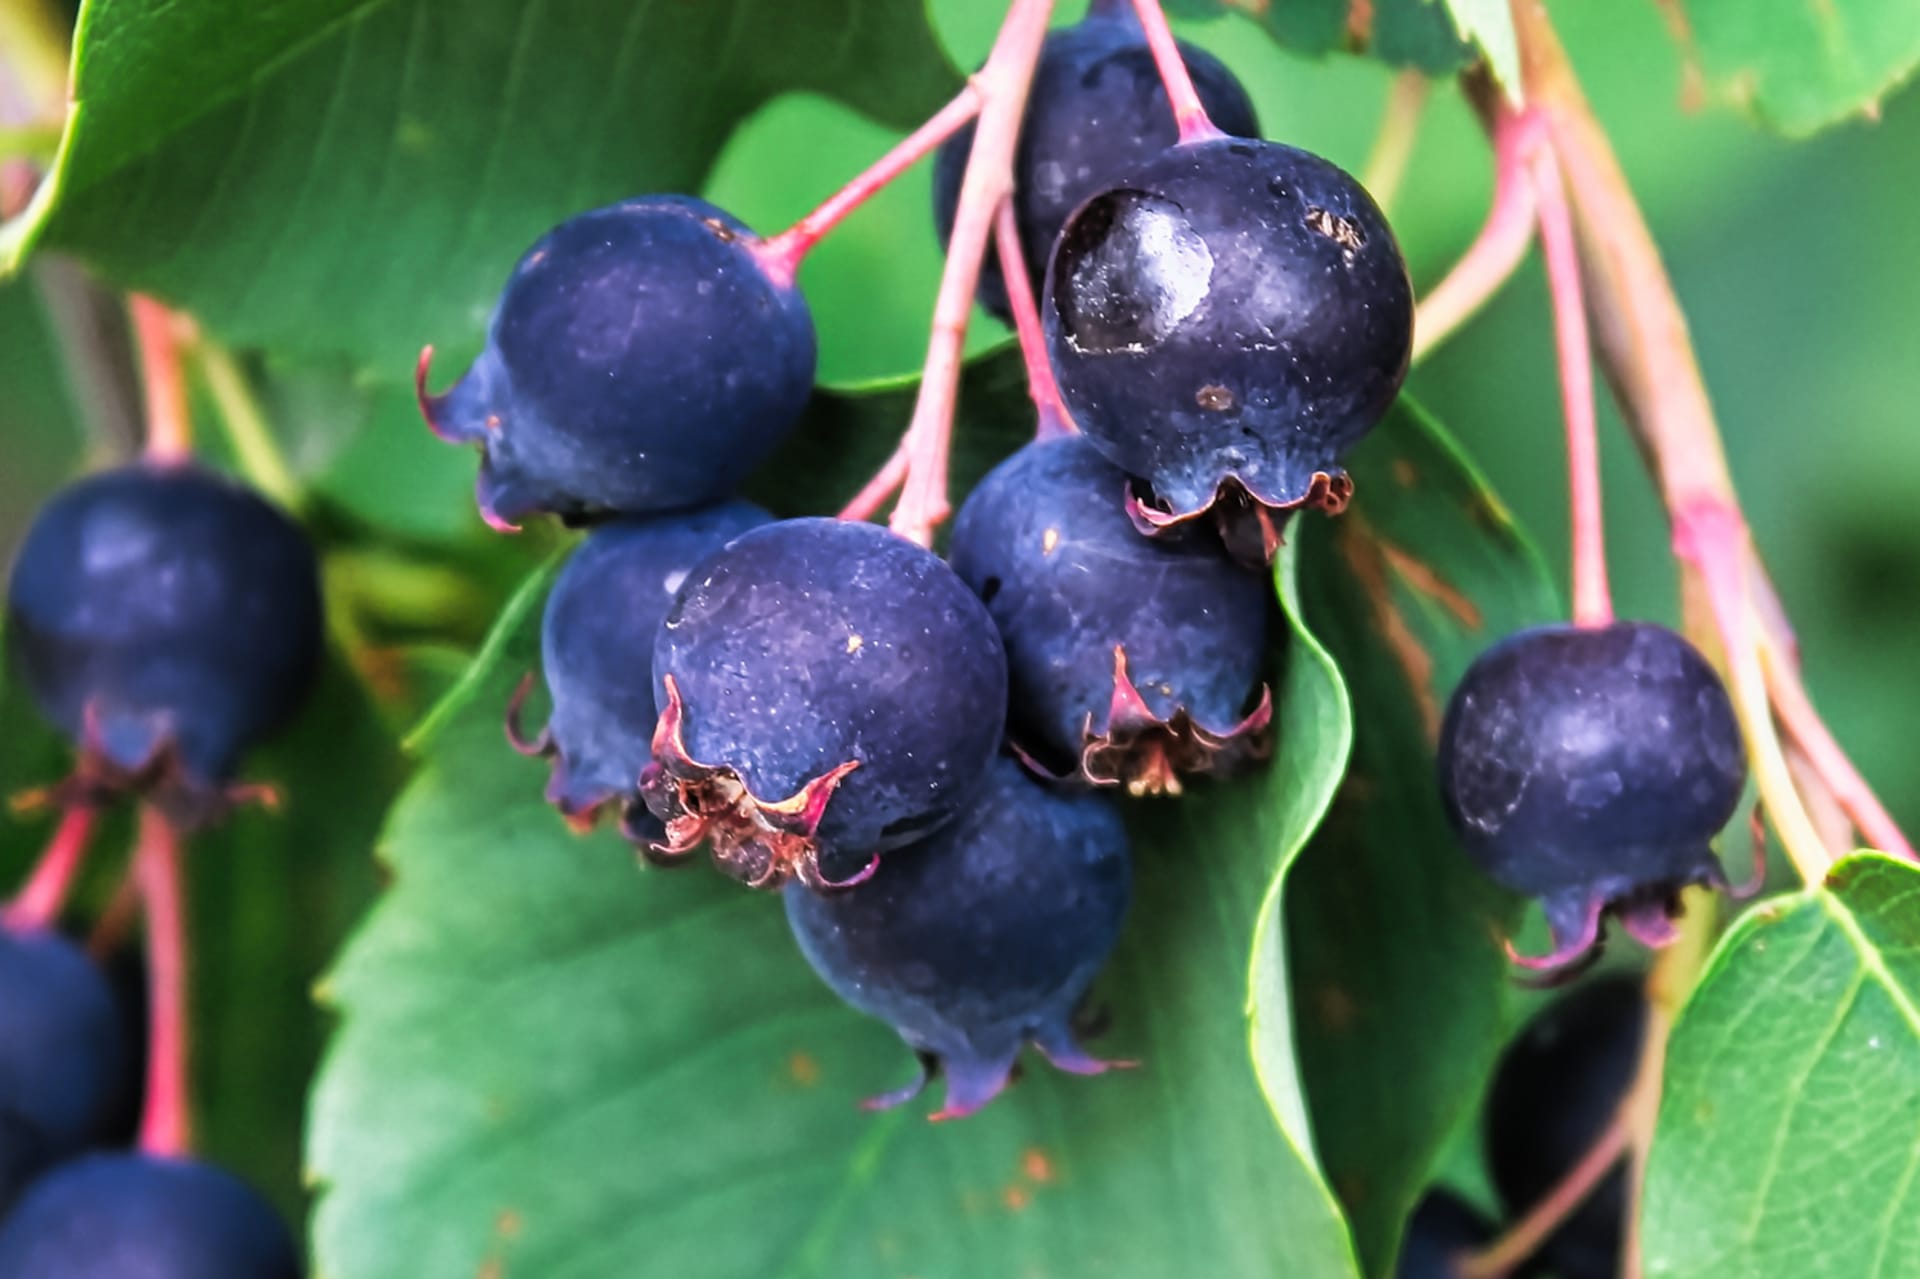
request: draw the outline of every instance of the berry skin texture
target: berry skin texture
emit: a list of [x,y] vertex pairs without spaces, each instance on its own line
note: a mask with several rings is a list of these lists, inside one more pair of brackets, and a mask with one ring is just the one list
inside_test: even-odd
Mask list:
[[[1155,156],[1178,140],[1173,113],[1136,16],[1124,0],[1118,5],[1097,5],[1083,22],[1052,32],[1045,41],[1030,93],[1014,163],[1014,206],[1024,258],[1038,297],[1047,259],[1070,212],[1084,199],[1102,189],[1105,180]],[[1236,136],[1257,137],[1260,131],[1254,108],[1238,79],[1212,55],[1182,42],[1180,49],[1202,102],[1219,130]],[[939,148],[934,171],[934,214],[941,245],[949,241],[975,127],[968,125]],[[979,295],[986,309],[1009,323],[1011,314],[997,256],[989,255],[982,268]]]
[[650,664],[655,634],[692,567],[736,536],[773,519],[766,511],[742,500],[686,512],[615,520],[594,526],[569,558],[547,599],[542,626],[542,673],[553,702],[549,724],[531,741],[524,740],[518,725],[518,698],[509,719],[509,733],[518,748],[553,760],[547,798],[576,828],[589,829],[605,805],[616,804],[637,838],[660,840],[665,832],[638,801],[639,776],[651,760],[651,741],[658,717]]
[[199,467],[138,464],[90,475],[62,491],[38,514],[20,550],[7,590],[7,638],[10,661],[44,715],[81,749],[81,774],[98,773],[103,786],[152,785],[184,821],[215,807],[243,752],[289,719],[312,688],[322,647],[322,616],[317,559],[302,529],[257,494]]
[[1516,633],[1483,653],[1466,672],[1449,702],[1438,747],[1438,775],[1445,810],[1468,855],[1497,883],[1540,900],[1554,936],[1555,953],[1527,965],[1553,969],[1598,957],[1602,915],[1615,911],[1630,934],[1654,947],[1670,941],[1681,887],[1727,883],[1709,845],[1738,805],[1747,772],[1742,737],[1724,686],[1705,658],[1682,637],[1653,623],[1619,622],[1603,627],[1545,626]]
[[886,858],[868,882],[828,895],[791,888],[784,894],[789,923],[808,964],[850,1006],[888,1023],[921,1059],[923,1076],[914,1086],[867,1102],[869,1109],[889,1108],[915,1097],[936,1070],[947,1078],[946,1102],[934,1120],[964,1117],[988,1103],[1008,1085],[1023,1045],[1031,1043],[1059,1069],[1093,1075],[1110,1067],[1079,1048],[1069,1023],[1118,938],[1132,887],[1126,832],[1115,810],[1101,797],[1050,792],[1005,758],[996,761],[983,790],[963,815],[906,855]]
[[129,1061],[120,1015],[105,977],[79,948],[53,932],[0,925],[0,1218],[9,1203],[41,1169],[102,1139],[128,1083]]
[[[1502,1202],[1517,1216],[1546,1196],[1600,1138],[1631,1086],[1638,1067],[1646,1019],[1646,1003],[1638,976],[1610,973],[1580,985],[1536,1015],[1504,1053],[1489,1094],[1485,1138],[1489,1172]],[[1613,1279],[1618,1273],[1628,1206],[1625,1163],[1616,1166],[1542,1246],[1538,1258],[1557,1279]]]
[[1493,1223],[1471,1205],[1449,1191],[1438,1189],[1430,1191],[1418,1204],[1409,1222],[1395,1273],[1396,1279],[1460,1279],[1460,1259],[1492,1242],[1496,1233]]
[[425,393],[428,349],[418,370],[422,410],[434,432],[453,442],[478,444],[483,455],[476,495],[484,518],[501,528],[541,511],[571,519],[609,513],[638,514],[697,506],[727,497],[794,427],[811,393],[817,346],[810,313],[797,288],[770,275],[755,254],[761,242],[746,226],[714,206],[692,197],[664,195],[631,200],[578,215],[549,231],[519,260],[496,306],[484,350],[449,393],[435,398]]
[[940,558],[878,526],[813,517],[779,522],[745,533],[695,568],[657,634],[653,658],[656,698],[662,711],[642,792],[649,809],[668,825],[661,856],[678,857],[707,839],[722,869],[755,887],[775,887],[794,873],[815,888],[846,883],[870,873],[878,856],[923,838],[970,804],[1003,737],[1007,700],[1007,665],[998,633],[984,606]]
[[1261,526],[1264,555],[1278,547],[1274,513],[1306,505],[1339,510],[1352,490],[1339,460],[1389,409],[1405,376],[1411,351],[1412,295],[1405,264],[1382,213],[1355,179],[1318,156],[1280,144],[1225,138],[1175,146],[1117,176],[1071,214],[1053,254],[1041,311],[1049,354],[1072,418],[1111,462],[1150,486],[1152,497],[1133,506],[1144,532],[1193,519],[1223,503],[1223,518],[1251,517]]
[[0,1226],[0,1279],[283,1279],[298,1279],[304,1271],[289,1233],[271,1207],[254,1190],[221,1169],[202,1162],[132,1154],[93,1155],[62,1166],[35,1185]]
[[1181,775],[1226,768],[1266,752],[1272,705],[1260,675],[1267,651],[1270,586],[1265,578],[1234,563],[1211,535],[1148,540],[1134,528],[1123,507],[1128,481],[1081,436],[1030,443],[1001,464],[969,496],[955,521],[951,557],[955,570],[986,602],[1006,644],[1012,695],[1012,737],[1026,755],[1056,774],[1069,773],[1095,784],[1123,784],[1134,794],[1179,794]]

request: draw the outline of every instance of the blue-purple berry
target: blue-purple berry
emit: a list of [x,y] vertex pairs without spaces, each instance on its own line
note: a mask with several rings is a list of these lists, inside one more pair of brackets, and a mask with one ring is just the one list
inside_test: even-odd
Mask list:
[[1494,1240],[1496,1227],[1484,1214],[1450,1191],[1438,1189],[1427,1192],[1409,1219],[1394,1279],[1463,1279],[1462,1261]]
[[759,237],[725,211],[694,197],[656,194],[580,214],[549,231],[519,260],[495,308],[484,350],[452,389],[438,398],[425,395],[426,358],[421,361],[422,408],[432,428],[445,438],[481,448],[478,502],[489,522],[508,525],[542,511],[571,519],[614,513],[638,514],[697,506],[726,498],[794,427],[810,395],[816,360],[815,332],[805,300],[779,267],[762,260]]
[[792,886],[785,894],[789,923],[807,961],[844,1001],[890,1025],[921,1059],[923,1078],[908,1089],[869,1102],[875,1108],[910,1100],[935,1070],[946,1077],[946,1103],[935,1118],[957,1118],[983,1107],[1009,1083],[1022,1048],[1031,1043],[1060,1069],[1097,1074],[1110,1065],[1089,1056],[1076,1041],[1072,1021],[1119,935],[1132,888],[1127,834],[1115,810],[1100,796],[1051,792],[1003,757],[964,814],[922,844],[884,860],[869,881],[824,895]]
[[794,873],[813,885],[839,884],[869,872],[876,857],[923,838],[968,806],[1002,740],[1007,700],[1006,660],[998,633],[984,606],[938,556],[877,526],[812,517],[764,525],[737,538],[694,568],[657,635],[653,665],[661,722],[642,790],[648,807],[668,825],[662,854],[673,857],[706,840],[723,869],[755,886],[776,886]]
[[1123,508],[1129,480],[1080,436],[1029,443],[989,474],[969,496],[956,519],[951,550],[953,568],[987,603],[1007,648],[1011,692],[1010,733],[1022,752],[1057,776],[1076,775],[1091,783],[1125,785],[1134,793],[1178,793],[1182,775],[1221,770],[1265,752],[1271,708],[1261,676],[1268,654],[1269,580],[1236,564],[1206,529],[1185,537],[1149,539],[1138,533]]

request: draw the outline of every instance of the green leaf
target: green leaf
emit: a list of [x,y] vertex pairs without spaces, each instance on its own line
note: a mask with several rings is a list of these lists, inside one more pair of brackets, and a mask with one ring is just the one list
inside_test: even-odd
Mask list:
[[1369,54],[1392,66],[1417,69],[1431,76],[1447,76],[1470,63],[1473,51],[1455,27],[1456,17],[1442,0],[1279,0],[1183,0],[1173,8],[1184,14],[1210,18],[1234,9],[1245,13],[1282,45],[1298,52],[1316,56],[1339,50]]
[[399,381],[425,341],[470,353],[510,264],[541,231],[568,214],[642,191],[695,189],[733,126],[769,99],[788,90],[828,93],[891,125],[910,128],[959,87],[920,6],[903,0],[774,0],[657,4],[604,0],[479,0],[449,7],[423,0],[295,0],[264,7],[247,0],[88,0],[75,38],[74,105],[55,169],[28,212],[0,233],[0,267],[15,265],[38,242],[80,253],[112,279],[187,306],[218,336],[289,358],[340,357]]
[[1816,0],[1804,4],[1750,0],[1676,0],[1670,7],[1679,19],[1692,55],[1713,94],[1742,107],[1786,135],[1803,136],[1852,116],[1876,116],[1880,102],[1913,73],[1920,60],[1920,7],[1907,0]]
[[1307,524],[1302,537],[1306,611],[1344,673],[1354,705],[1356,747],[1340,796],[1293,873],[1285,904],[1301,1062],[1323,1170],[1341,1196],[1370,1274],[1391,1274],[1402,1225],[1459,1126],[1467,1120],[1498,1054],[1510,982],[1499,942],[1516,924],[1518,902],[1481,877],[1458,850],[1441,810],[1431,762],[1442,707],[1459,675],[1482,648],[1510,631],[1557,615],[1555,593],[1540,558],[1436,423],[1405,398],[1351,459],[1359,497],[1344,518]]
[[[477,665],[419,735],[424,766],[391,817],[382,845],[396,882],[326,984],[343,1020],[312,1102],[311,1172],[325,1187],[315,1233],[321,1271],[351,1279],[485,1271],[577,1279],[629,1273],[636,1256],[661,1273],[956,1277],[1050,1271],[1161,1279],[1168,1274],[1349,1279],[1356,1273],[1343,1221],[1304,1149],[1303,1113],[1286,1062],[1264,1062],[1268,1101],[1249,1055],[1247,967],[1256,923],[1270,916],[1275,878],[1329,798],[1344,756],[1345,714],[1333,672],[1309,636],[1296,631],[1285,670],[1279,767],[1134,812],[1139,907],[1097,993],[1114,1026],[1102,1051],[1145,1061],[1142,1069],[1086,1081],[1038,1067],[979,1117],[935,1129],[919,1118],[925,1107],[864,1116],[853,1102],[908,1078],[912,1060],[888,1030],[840,1006],[797,957],[776,900],[744,891],[707,869],[645,874],[611,834],[576,839],[540,801],[541,769],[504,748],[499,716],[514,683],[537,656],[537,582],[529,586]],[[904,422],[905,387],[823,402],[786,478],[829,492],[851,490]],[[960,468],[972,474],[1029,428],[1010,357],[970,371]]]
[[1721,941],[1673,1031],[1645,1193],[1643,1244],[1645,1273],[1653,1279],[1713,1279],[1780,1275],[1886,1279],[1920,1273],[1920,1056],[1920,868],[1873,852],[1842,860],[1822,885],[1769,901],[1744,915]]
[[1516,103],[1521,99],[1521,67],[1517,37],[1508,0],[1444,0],[1461,37],[1477,45],[1486,59],[1495,79]]

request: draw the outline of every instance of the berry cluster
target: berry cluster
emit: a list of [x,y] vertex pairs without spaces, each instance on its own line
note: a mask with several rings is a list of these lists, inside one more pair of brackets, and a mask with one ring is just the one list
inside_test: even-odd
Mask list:
[[[144,1047],[131,1042],[108,982],[87,954],[52,928],[98,809],[126,793],[142,797],[142,835],[134,873],[149,906],[150,967],[178,976],[180,954],[162,946],[179,913],[175,830],[208,822],[252,790],[232,781],[242,754],[288,720],[314,683],[322,638],[318,565],[297,525],[257,495],[190,463],[151,459],[84,478],[55,497],[33,522],[8,582],[6,628],[8,663],[42,712],[77,748],[72,777],[34,798],[58,803],[68,813],[41,872],[0,916],[0,1275],[7,1279],[296,1279],[303,1267],[287,1229],[258,1195],[226,1172],[184,1154],[184,1014],[177,985],[155,990],[153,1028]],[[138,1151],[110,1151],[140,1057],[148,1059],[147,1111]]]
[[[957,515],[947,560],[902,535],[855,519],[775,518],[733,496],[740,479],[798,423],[811,381],[815,335],[793,276],[811,225],[764,240],[723,212],[688,196],[647,197],[582,214],[541,237],[506,281],[480,354],[446,395],[420,394],[433,429],[482,450],[478,503],[497,526],[544,511],[586,531],[548,596],[540,644],[551,716],[536,733],[521,726],[525,683],[507,715],[513,744],[550,760],[549,800],[579,829],[608,814],[651,861],[681,862],[703,848],[734,879],[785,892],[791,928],[811,965],[853,1005],[887,1021],[949,1086],[943,1117],[970,1113],[1004,1087],[1026,1042],[1071,1072],[1104,1069],[1075,1043],[1073,1016],[1117,936],[1130,891],[1126,831],[1098,787],[1159,796],[1266,754],[1271,726],[1272,592],[1265,572],[1284,512],[1346,500],[1339,455],[1386,411],[1409,362],[1411,303],[1405,268],[1382,215],[1353,178],[1308,153],[1214,128],[1183,134],[1139,18],[1111,1],[1045,39],[1015,158],[1014,249],[981,287],[987,307],[1021,320],[1032,356],[1061,374],[1057,403],[1035,375],[1041,430],[976,488]],[[1235,133],[1257,132],[1244,90],[1210,57],[1184,52],[1204,100]],[[950,236],[977,135],[968,127],[946,139],[937,162],[936,225]]]

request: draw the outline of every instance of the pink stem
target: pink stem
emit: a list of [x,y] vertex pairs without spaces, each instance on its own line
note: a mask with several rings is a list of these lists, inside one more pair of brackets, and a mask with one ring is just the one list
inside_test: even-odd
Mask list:
[[1495,184],[1488,215],[1477,237],[1447,275],[1420,302],[1416,314],[1413,358],[1416,363],[1466,322],[1509,280],[1525,257],[1533,236],[1537,203],[1526,165],[1526,154],[1532,145],[1529,136],[1537,127],[1530,118],[1502,111],[1494,123]]
[[838,518],[845,520],[863,521],[871,518],[894,492],[899,489],[907,475],[909,462],[906,444],[903,440],[882,468],[840,512]]
[[87,939],[87,949],[97,960],[106,958],[119,950],[138,919],[141,905],[140,875],[137,866],[129,866],[121,878],[107,904],[97,917]]
[[169,821],[150,804],[140,808],[136,869],[145,908],[149,975],[149,1054],[145,1108],[139,1140],[140,1149],[150,1154],[175,1155],[188,1151],[191,1145],[188,1091],[187,944],[178,835]]
[[771,277],[790,287],[806,254],[844,219],[975,117],[981,109],[981,95],[970,82],[944,107],[828,199],[789,228],[761,243],[755,254]]
[[1534,1254],[1549,1235],[1590,1196],[1597,1184],[1611,1171],[1627,1148],[1628,1125],[1617,1116],[1576,1164],[1562,1178],[1551,1191],[1493,1243],[1459,1263],[1456,1272],[1464,1279],[1500,1279]]
[[1762,660],[1775,717],[1864,839],[1876,849],[1912,861],[1920,861],[1913,848],[1820,718],[1796,672],[1786,665],[1772,647],[1763,645]]
[[1076,430],[1066,409],[1046,351],[1043,330],[1020,240],[1013,199],[1002,200],[994,220],[995,243],[1025,367],[1031,396],[1037,412],[1036,438],[1041,440],[1073,434]]
[[147,407],[147,439],[145,454],[150,461],[166,464],[182,463],[191,457],[191,427],[186,386],[183,373],[177,319],[165,306],[141,294],[131,294],[129,304],[139,355]]
[[1605,626],[1613,620],[1606,561],[1591,352],[1578,251],[1558,164],[1543,131],[1535,131],[1528,161],[1538,208],[1539,227],[1553,307],[1567,435],[1571,498],[1573,565],[1573,621],[1582,626]]
[[933,528],[949,514],[948,473],[954,412],[969,318],[995,211],[1012,190],[1012,162],[1030,86],[1054,0],[1014,0],[985,65],[973,80],[982,97],[981,114],[963,180],[934,313],[919,394],[903,443],[906,453],[906,479],[890,525],[895,532],[923,546],[931,546]]
[[96,824],[97,813],[92,805],[81,803],[66,809],[52,838],[26,883],[4,912],[7,923],[28,928],[47,928],[55,923],[84,860],[85,853]]
[[1198,95],[1159,0],[1133,0],[1135,11],[1139,19],[1174,113],[1180,143],[1200,142],[1225,136],[1212,122]]

